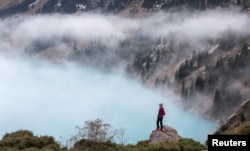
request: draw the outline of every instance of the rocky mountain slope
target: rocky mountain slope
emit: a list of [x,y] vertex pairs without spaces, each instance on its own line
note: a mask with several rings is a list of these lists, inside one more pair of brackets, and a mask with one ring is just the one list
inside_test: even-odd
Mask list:
[[0,4],[0,9],[2,10],[10,7],[16,5],[23,0],[20,1],[16,0],[2,0]]
[[236,134],[249,135],[250,133],[250,100],[248,100],[244,102],[237,111],[228,118],[227,122],[220,127],[214,134],[216,135],[227,134]]
[[232,5],[241,6],[244,10],[248,10],[250,4],[250,0],[219,0],[221,1],[213,0],[12,0],[6,1],[8,0],[2,0],[0,4],[0,15],[2,17],[16,14],[21,13],[35,14],[36,13],[53,13],[57,12],[64,13],[73,13],[81,11],[93,11],[100,10],[106,12],[118,12],[122,13],[127,16],[140,16],[145,13],[158,11],[159,10],[176,10],[185,9],[202,10],[214,8],[219,6],[222,7],[228,7]]
[[[238,108],[243,101],[250,97],[249,94],[249,87],[247,83],[249,83],[249,55],[250,49],[249,36],[238,40],[234,37],[229,36],[226,43],[223,38],[214,43],[213,43],[202,51],[185,54],[181,54],[183,48],[173,48],[174,52],[168,51],[172,49],[168,47],[166,48],[158,49],[159,45],[150,51],[139,57],[134,63],[135,72],[139,75],[146,81],[155,81],[154,83],[155,87],[162,89],[165,87],[172,87],[175,91],[181,95],[183,102],[184,108],[198,110],[203,114],[217,119],[224,120]],[[169,63],[169,60],[175,60],[175,63]],[[212,100],[209,104],[207,100]],[[188,47],[188,45],[182,47]],[[157,70],[158,74],[155,74]],[[179,56],[183,57],[178,58]],[[179,47],[181,47],[180,43]]]

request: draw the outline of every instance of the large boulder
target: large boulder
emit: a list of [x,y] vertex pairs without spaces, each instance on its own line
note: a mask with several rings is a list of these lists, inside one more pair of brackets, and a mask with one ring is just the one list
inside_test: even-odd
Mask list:
[[164,142],[169,141],[176,142],[181,138],[178,134],[177,130],[167,125],[164,125],[162,131],[157,130],[153,130],[150,136],[149,141],[150,144],[155,144]]

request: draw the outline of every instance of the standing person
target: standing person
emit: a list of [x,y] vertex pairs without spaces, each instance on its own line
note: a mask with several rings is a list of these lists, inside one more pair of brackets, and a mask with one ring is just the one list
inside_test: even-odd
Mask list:
[[[163,124],[163,118],[165,115],[166,114],[164,108],[163,109],[163,104],[159,104],[159,109],[157,119],[157,123],[156,121],[157,126],[157,130],[161,130],[162,132]],[[160,127],[159,125],[160,123]]]

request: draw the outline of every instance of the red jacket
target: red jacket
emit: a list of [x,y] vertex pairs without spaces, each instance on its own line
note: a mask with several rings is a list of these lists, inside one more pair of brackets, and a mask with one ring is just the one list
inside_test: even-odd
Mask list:
[[164,108],[162,107],[160,107],[158,113],[158,117],[162,117],[166,114]]

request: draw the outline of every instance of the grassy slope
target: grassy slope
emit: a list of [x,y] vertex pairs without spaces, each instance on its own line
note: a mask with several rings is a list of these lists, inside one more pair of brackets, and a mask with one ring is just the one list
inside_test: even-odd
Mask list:
[[245,122],[241,124],[240,125],[233,128],[227,130],[223,132],[222,133],[222,134],[231,135],[250,135],[250,121],[246,122]]

